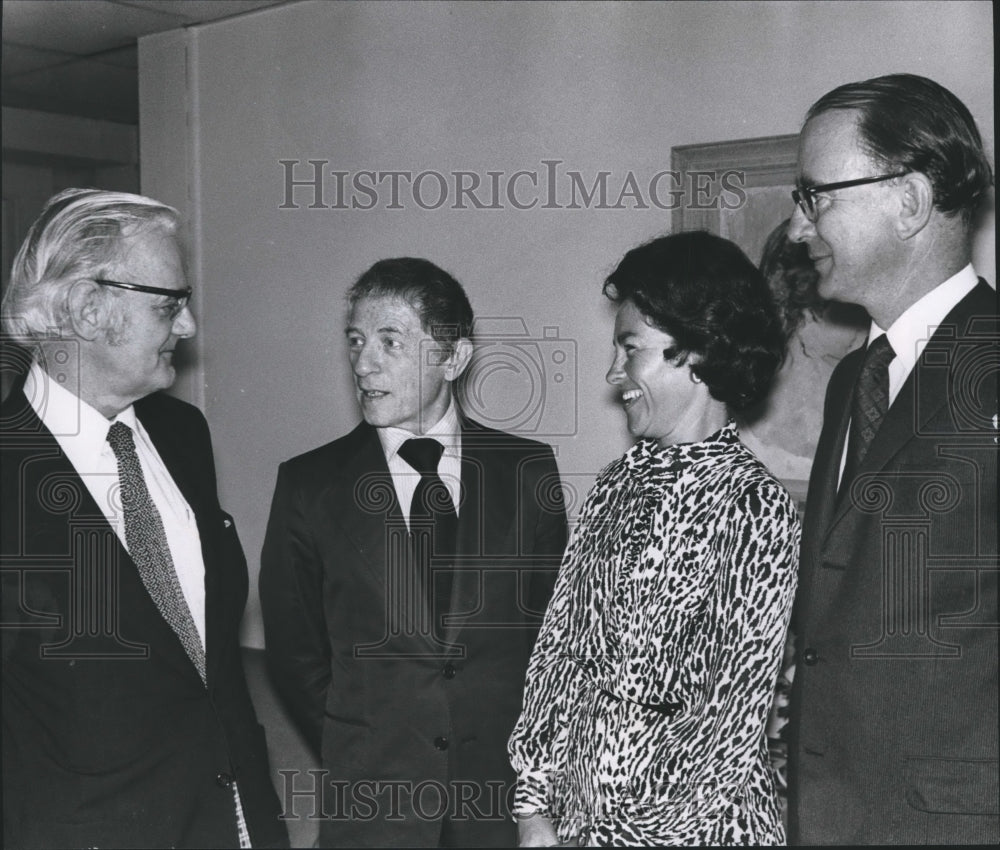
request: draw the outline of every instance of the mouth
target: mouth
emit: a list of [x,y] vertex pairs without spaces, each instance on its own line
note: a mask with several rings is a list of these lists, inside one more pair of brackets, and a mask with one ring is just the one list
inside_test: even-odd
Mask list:
[[621,395],[621,399],[623,406],[627,409],[631,407],[637,400],[643,396],[643,392],[638,389],[631,389],[624,391]]
[[358,390],[362,400],[373,401],[389,395],[388,391],[383,391],[371,389],[366,389],[359,387]]

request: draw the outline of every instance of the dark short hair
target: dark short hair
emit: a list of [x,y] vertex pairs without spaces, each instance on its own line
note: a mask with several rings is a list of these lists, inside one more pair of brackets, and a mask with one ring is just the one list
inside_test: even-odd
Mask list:
[[629,251],[603,285],[605,294],[617,304],[632,301],[649,323],[674,338],[678,349],[665,352],[665,356],[686,358],[693,353],[701,359],[691,365],[691,372],[705,383],[711,395],[737,413],[764,397],[784,355],[784,336],[773,297],[759,271],[736,244],[702,230],[664,236]]
[[932,182],[935,208],[948,216],[960,214],[966,223],[971,221],[993,182],[992,168],[973,117],[965,105],[946,88],[927,78],[910,74],[894,74],[843,85],[824,95],[808,111],[806,120],[833,110],[855,110],[859,111],[858,128],[865,152],[888,170],[913,171],[925,174]]
[[768,236],[763,249],[759,269],[768,285],[776,304],[786,338],[790,337],[802,324],[807,314],[821,315],[824,303],[818,294],[817,287],[819,275],[808,253],[808,246],[804,243],[790,241],[787,235],[790,219],[784,219]]
[[420,316],[422,326],[436,341],[450,347],[456,340],[471,337],[474,314],[464,289],[456,279],[432,262],[421,258],[402,257],[380,260],[363,273],[348,291],[348,302],[351,309],[364,297],[388,297],[403,299],[412,306]]

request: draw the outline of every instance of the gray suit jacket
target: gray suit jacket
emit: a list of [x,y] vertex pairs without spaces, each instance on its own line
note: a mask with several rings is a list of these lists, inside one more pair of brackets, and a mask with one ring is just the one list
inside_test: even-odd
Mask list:
[[790,729],[789,839],[794,844],[999,842],[998,785],[997,432],[998,327],[996,293],[982,280],[939,327],[890,408],[849,493],[837,495],[837,481],[854,387],[864,352],[852,352],[837,367],[828,386],[824,424],[811,477],[804,526],[800,580],[794,616],[797,646]]

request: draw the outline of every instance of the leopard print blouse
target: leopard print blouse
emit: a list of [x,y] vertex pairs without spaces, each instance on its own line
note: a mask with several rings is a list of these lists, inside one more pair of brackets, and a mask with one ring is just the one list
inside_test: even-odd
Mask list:
[[703,441],[664,448],[644,439],[600,474],[581,511],[527,673],[523,711],[508,747],[518,779],[514,813],[541,813],[555,820],[560,841],[590,845],[729,844],[780,844],[785,840],[764,735],[795,587],[800,526],[792,498],[740,441],[733,423]]

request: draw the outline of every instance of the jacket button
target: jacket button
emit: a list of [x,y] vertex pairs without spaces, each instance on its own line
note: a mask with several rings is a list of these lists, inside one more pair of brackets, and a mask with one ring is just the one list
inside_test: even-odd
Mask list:
[[457,672],[456,668],[449,661],[444,667],[442,672],[444,677],[449,680],[454,678]]
[[434,743],[435,748],[439,750],[447,750],[449,746],[449,738],[442,736],[435,738]]
[[221,788],[227,788],[231,787],[233,780],[230,774],[224,773],[219,773],[215,778],[216,784]]
[[803,659],[806,665],[810,666],[814,666],[820,658],[816,650],[812,648],[808,648],[803,651]]

